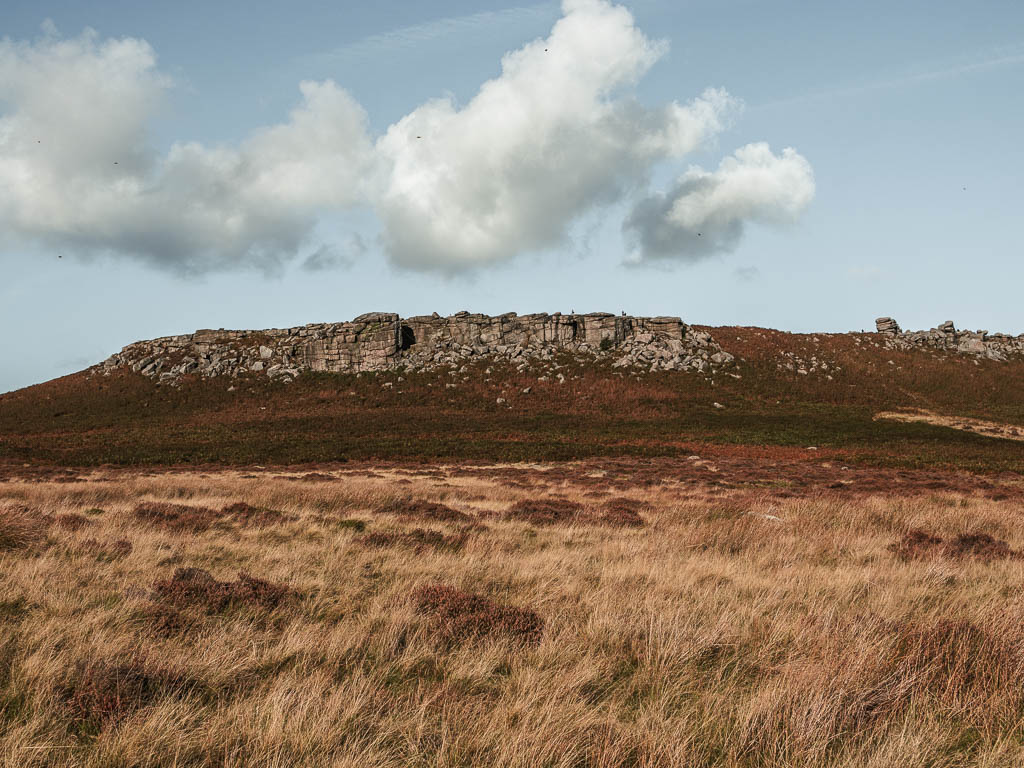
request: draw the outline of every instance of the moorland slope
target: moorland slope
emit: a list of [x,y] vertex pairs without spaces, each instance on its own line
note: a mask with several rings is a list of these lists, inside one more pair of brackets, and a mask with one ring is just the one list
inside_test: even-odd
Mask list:
[[[661,371],[643,361],[622,365],[618,346],[603,351],[600,344],[537,347],[538,355],[470,355],[425,365],[401,364],[383,370],[337,372],[308,370],[284,377],[268,376],[266,370],[243,370],[231,376],[184,372],[171,383],[127,365],[102,366],[0,396],[0,460],[9,465],[299,464],[355,460],[554,460],[601,456],[687,456],[697,445],[810,447],[838,459],[906,467],[950,467],[990,471],[1024,469],[1024,391],[1024,358],[1016,354],[983,355],[966,347],[963,335],[897,333],[795,334],[760,328],[680,326],[678,333],[704,342],[723,364]],[[995,337],[1005,347],[1012,337]]]

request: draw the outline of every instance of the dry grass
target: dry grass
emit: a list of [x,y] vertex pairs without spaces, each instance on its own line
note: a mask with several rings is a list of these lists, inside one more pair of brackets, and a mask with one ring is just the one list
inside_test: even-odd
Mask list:
[[0,765],[21,766],[487,766],[694,766],[757,767],[1014,766],[1024,763],[1024,571],[1020,497],[993,500],[978,492],[857,493],[790,490],[791,497],[721,487],[712,470],[701,484],[656,477],[631,486],[583,465],[482,468],[390,467],[293,482],[288,474],[191,473],[92,475],[82,482],[0,482]]
[[1010,440],[1024,441],[1024,428],[1019,425],[1002,423],[986,420],[957,416],[947,416],[920,409],[908,409],[901,411],[887,411],[876,414],[874,418],[879,419],[907,423],[924,423],[978,434],[982,436]]

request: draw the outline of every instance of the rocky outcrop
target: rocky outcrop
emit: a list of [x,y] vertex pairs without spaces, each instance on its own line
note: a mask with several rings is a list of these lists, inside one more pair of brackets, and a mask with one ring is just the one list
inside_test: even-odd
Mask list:
[[892,317],[882,317],[875,320],[877,332],[885,334],[898,334],[902,331],[899,325]]
[[1016,336],[979,330],[975,331],[958,330],[952,321],[947,321],[927,331],[902,331],[896,321],[891,318],[879,318],[876,322],[877,331],[886,336],[885,342],[886,348],[897,349],[928,348],[994,360],[1005,360],[1011,357],[1024,355],[1024,334]]
[[484,359],[508,361],[522,370],[535,360],[549,361],[564,351],[608,360],[615,367],[644,370],[689,370],[708,374],[733,362],[732,356],[721,349],[709,334],[689,327],[677,317],[635,317],[605,313],[575,314],[486,315],[461,312],[446,318],[436,314],[403,319],[393,313],[369,313],[347,322],[255,331],[206,330],[131,344],[93,369],[105,375],[124,367],[162,382],[176,383],[186,376],[212,377],[257,374],[289,382],[304,371],[351,372],[384,371],[402,368],[428,370]]

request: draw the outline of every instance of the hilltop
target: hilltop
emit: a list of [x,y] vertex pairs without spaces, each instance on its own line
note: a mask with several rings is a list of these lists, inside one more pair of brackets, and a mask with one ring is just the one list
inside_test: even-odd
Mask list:
[[206,331],[135,344],[86,371],[0,396],[0,458],[10,465],[294,464],[358,460],[557,460],[599,456],[685,456],[699,446],[817,449],[817,455],[900,466],[946,466],[982,470],[1024,470],[1024,337],[960,331],[948,323],[925,332],[904,332],[884,317],[877,333],[795,334],[760,328],[688,326],[678,318],[636,318],[603,314],[401,318],[381,312],[352,322],[263,331]]

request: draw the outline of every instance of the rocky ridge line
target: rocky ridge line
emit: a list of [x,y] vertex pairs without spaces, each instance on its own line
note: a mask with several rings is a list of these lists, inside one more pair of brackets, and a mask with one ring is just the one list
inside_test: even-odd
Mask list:
[[708,333],[691,328],[676,317],[637,317],[604,313],[574,314],[486,315],[461,312],[446,318],[436,314],[403,319],[392,313],[367,313],[349,322],[312,324],[287,329],[247,330],[209,330],[133,343],[94,368],[92,372],[107,375],[118,369],[127,369],[175,386],[186,376],[235,378],[247,374],[265,375],[275,380],[290,381],[305,371],[360,372],[405,369],[427,371],[482,359],[511,362],[522,372],[534,361],[551,361],[562,351],[610,360],[613,367],[647,371],[669,370],[692,371],[708,375],[733,363],[733,356],[723,350]]
[[1016,336],[999,333],[990,333],[984,330],[970,331],[956,329],[953,321],[947,321],[927,331],[903,331],[895,320],[889,316],[876,319],[876,331],[885,336],[885,348],[906,350],[914,348],[928,348],[1000,361],[1004,361],[1011,357],[1024,355],[1024,334]]

